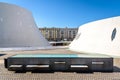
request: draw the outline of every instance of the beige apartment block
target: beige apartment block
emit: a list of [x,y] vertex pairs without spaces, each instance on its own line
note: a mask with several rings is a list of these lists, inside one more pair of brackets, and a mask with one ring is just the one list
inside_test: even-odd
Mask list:
[[78,29],[79,28],[67,28],[69,27],[62,28],[58,28],[52,27],[54,28],[49,28],[43,27],[45,28],[39,28],[39,29],[45,38],[49,40],[50,41],[72,41],[75,37],[77,33]]

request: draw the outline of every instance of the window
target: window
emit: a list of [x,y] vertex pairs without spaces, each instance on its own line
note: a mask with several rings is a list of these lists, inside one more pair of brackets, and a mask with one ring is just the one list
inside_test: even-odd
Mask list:
[[115,38],[116,34],[117,31],[115,27],[112,32],[111,39],[112,42]]
[[63,30],[62,32],[61,30],[61,34],[64,34]]
[[73,34],[75,34],[75,31],[73,31]]

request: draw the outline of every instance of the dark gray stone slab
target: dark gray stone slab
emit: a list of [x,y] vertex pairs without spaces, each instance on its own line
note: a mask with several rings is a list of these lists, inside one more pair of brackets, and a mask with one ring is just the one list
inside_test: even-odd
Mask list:
[[[33,56],[32,56],[28,54],[27,55],[27,57],[25,57],[26,55],[24,56],[25,55],[19,56],[15,55],[11,57],[9,57],[6,59],[5,60],[5,67],[9,69],[7,70],[15,70],[13,71],[20,70],[25,70],[23,71],[32,70],[30,71],[34,70],[38,70],[43,71],[43,70],[56,71],[67,71],[84,72],[92,72],[96,71],[105,72],[109,72],[113,71],[113,59],[112,57],[101,55],[103,56],[96,56],[96,55],[94,56],[90,55],[90,58],[87,54],[86,56],[82,54],[83,55],[78,54],[80,55],[74,54],[74,55],[70,57],[70,54],[66,55],[68,54],[61,54],[57,55],[57,56],[53,54],[50,57],[50,53],[48,56],[46,53],[44,57],[42,53],[42,57],[41,55],[40,57],[41,54],[36,54],[39,55],[39,56],[37,56],[33,54]],[[22,67],[18,68],[13,66],[15,65],[22,65]],[[47,67],[45,66],[46,64],[47,66]],[[12,69],[11,67],[12,65]],[[43,67],[40,67],[41,66]]]

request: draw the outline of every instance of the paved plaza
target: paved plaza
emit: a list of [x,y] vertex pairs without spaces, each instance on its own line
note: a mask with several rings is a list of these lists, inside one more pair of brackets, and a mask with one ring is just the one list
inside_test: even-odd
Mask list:
[[[4,68],[4,58],[6,58],[13,55],[18,54],[28,54],[26,53],[32,54],[37,53],[35,54],[40,53],[56,53],[54,54],[59,53],[77,53],[75,52],[70,51],[67,49],[52,49],[50,50],[42,50],[26,51],[12,51],[0,52],[0,80],[120,80],[120,59],[119,57],[115,57],[114,60],[114,71],[112,72],[98,72],[88,73],[84,73],[68,72],[55,72],[51,73],[49,72],[45,73],[37,72],[22,72],[18,73],[20,72],[8,71],[8,70]],[[80,54],[79,52],[78,54]]]

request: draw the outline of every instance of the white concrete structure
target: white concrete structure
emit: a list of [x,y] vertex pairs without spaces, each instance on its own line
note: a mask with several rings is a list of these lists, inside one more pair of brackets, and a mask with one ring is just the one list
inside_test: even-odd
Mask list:
[[32,16],[31,12],[30,12],[27,10],[18,6],[10,4],[4,3],[0,3],[0,48],[17,48],[15,49],[21,48],[19,49],[24,48],[30,48],[28,47],[32,48],[45,47],[51,46],[50,45],[47,40],[43,37],[36,25]]
[[75,51],[82,53],[98,53],[102,54],[115,55],[120,55],[120,17],[113,17],[111,18],[105,19],[92,22],[85,24],[79,27],[78,33],[76,37],[73,41],[69,46],[70,50]]

